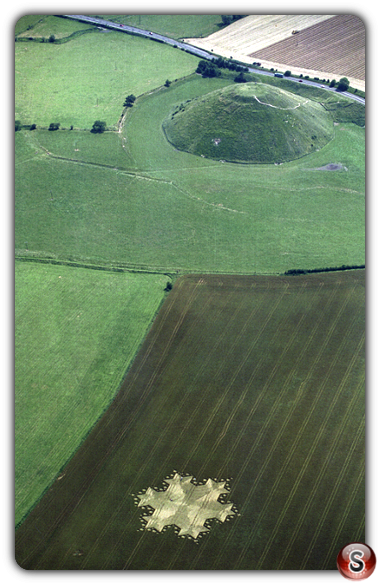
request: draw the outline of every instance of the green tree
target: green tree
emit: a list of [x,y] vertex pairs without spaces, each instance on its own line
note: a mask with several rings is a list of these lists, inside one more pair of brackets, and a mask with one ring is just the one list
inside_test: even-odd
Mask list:
[[292,71],[288,70],[284,72],[284,76],[286,77],[291,76],[291,72]]
[[169,87],[171,83],[172,82],[168,79],[166,80],[164,85],[166,86],[164,87]]
[[243,83],[247,82],[247,79],[245,77],[243,72],[242,71],[234,78],[234,82],[239,83]]
[[56,35],[51,34],[49,37],[48,41],[51,43],[54,43],[56,39],[55,36]]
[[96,121],[95,121],[91,130],[92,133],[102,133],[105,131],[106,127],[106,123],[107,122],[98,120]]
[[336,83],[336,80],[334,79],[333,78],[330,82],[329,87],[333,87],[331,88],[335,87]]
[[347,91],[347,90],[349,87],[349,80],[345,77],[344,77],[340,79],[337,87],[337,91]]
[[123,105],[125,106],[123,107],[132,107],[136,99],[136,97],[132,94],[131,94],[126,97]]
[[49,127],[49,131],[55,131],[59,129],[60,123],[50,123]]
[[208,78],[217,77],[221,75],[221,74],[220,70],[210,61],[202,60],[201,59],[195,72],[201,74],[203,78],[210,77]]
[[223,15],[221,16],[223,25],[227,26],[227,25],[231,24],[232,20],[233,20],[232,16],[227,15]]

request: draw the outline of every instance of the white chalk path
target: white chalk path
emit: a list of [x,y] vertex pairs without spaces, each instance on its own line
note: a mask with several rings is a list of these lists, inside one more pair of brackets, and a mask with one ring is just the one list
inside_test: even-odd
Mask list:
[[306,101],[302,103],[298,103],[296,106],[292,107],[283,108],[283,107],[276,106],[272,104],[267,103],[260,101],[256,95],[252,96],[256,99],[256,101],[262,105],[268,106],[273,108],[286,111],[287,110],[294,110],[298,108],[302,105],[306,105],[310,100],[306,100]]

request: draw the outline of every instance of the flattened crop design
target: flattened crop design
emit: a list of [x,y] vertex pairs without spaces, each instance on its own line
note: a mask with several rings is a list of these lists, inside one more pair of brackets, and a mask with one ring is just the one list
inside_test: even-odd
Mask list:
[[219,496],[228,492],[225,481],[215,481],[210,478],[204,483],[196,485],[192,476],[182,476],[175,472],[174,478],[164,480],[168,485],[167,490],[159,491],[149,487],[144,494],[138,494],[139,501],[137,505],[141,507],[148,506],[154,509],[153,514],[149,515],[143,514],[142,520],[146,522],[145,529],[154,529],[161,532],[165,526],[176,525],[179,529],[178,536],[185,536],[197,539],[201,533],[208,532],[209,528],[204,525],[207,520],[216,519],[223,523],[228,517],[237,514],[233,509],[233,503],[223,503],[218,500]]

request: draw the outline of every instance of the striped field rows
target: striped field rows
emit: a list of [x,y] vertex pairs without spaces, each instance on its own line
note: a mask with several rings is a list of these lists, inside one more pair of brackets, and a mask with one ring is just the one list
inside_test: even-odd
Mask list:
[[[64,478],[55,484],[17,532],[17,561],[27,569],[154,569],[332,569],[342,544],[364,535],[364,270],[291,277],[190,276],[179,278],[163,306],[116,399],[66,468]],[[164,479],[175,471],[202,479],[228,480],[229,498],[238,513],[222,524],[212,520],[210,531],[197,541],[178,537],[174,526],[159,532],[144,529],[135,500],[137,494],[148,487],[163,489]]]

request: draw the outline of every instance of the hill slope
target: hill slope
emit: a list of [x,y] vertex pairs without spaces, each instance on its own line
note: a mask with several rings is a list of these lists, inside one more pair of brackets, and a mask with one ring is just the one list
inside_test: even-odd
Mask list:
[[212,92],[179,105],[164,121],[163,128],[167,139],[178,149],[209,158],[234,162],[263,163],[283,162],[293,160],[320,149],[333,137],[333,125],[329,114],[318,104],[284,90],[261,83],[245,83],[232,85]]

